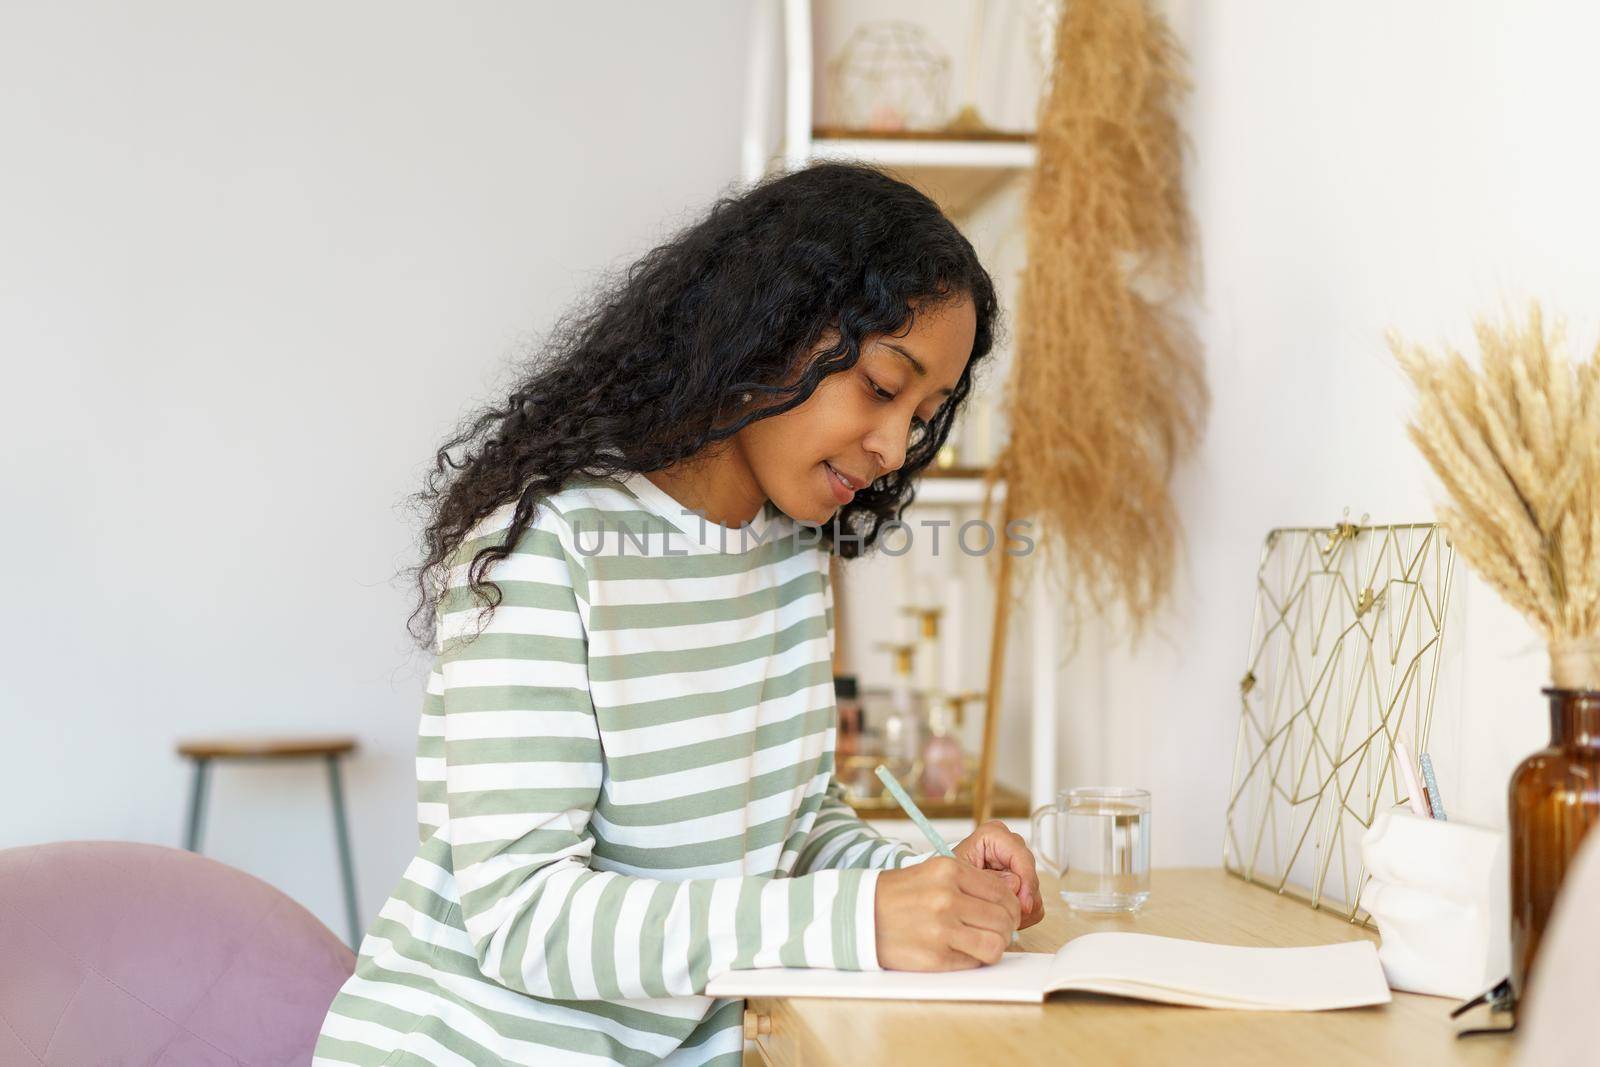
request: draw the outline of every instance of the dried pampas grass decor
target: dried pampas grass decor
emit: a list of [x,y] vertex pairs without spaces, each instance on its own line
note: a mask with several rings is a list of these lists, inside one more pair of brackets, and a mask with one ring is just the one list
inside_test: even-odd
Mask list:
[[1169,485],[1175,462],[1195,444],[1203,424],[1207,397],[1198,343],[1174,307],[1197,287],[1192,231],[1182,180],[1182,134],[1173,110],[1187,88],[1181,51],[1164,19],[1147,0],[1072,0],[1064,5],[1055,33],[1056,55],[1037,125],[1038,160],[1026,203],[1027,264],[1021,276],[1015,354],[1004,401],[1011,435],[989,476],[1006,484],[1006,517],[1032,519],[1040,555],[1068,602],[1096,612],[1119,602],[1136,634],[1149,621],[1170,588],[1180,530]]
[[1586,361],[1574,363],[1564,354],[1561,324],[1547,331],[1540,307],[1534,303],[1525,324],[1479,321],[1476,325],[1482,367],[1476,371],[1460,353],[1448,347],[1438,356],[1391,333],[1390,347],[1417,390],[1420,400],[1409,434],[1443,484],[1449,499],[1439,509],[1439,520],[1464,559],[1512,606],[1522,613],[1549,643],[1553,684],[1565,689],[1600,689],[1600,346]]
[[[1136,636],[1150,620],[1171,587],[1180,527],[1168,487],[1176,463],[1199,440],[1208,400],[1198,343],[1176,310],[1176,302],[1197,288],[1192,226],[1182,181],[1182,136],[1174,111],[1187,86],[1181,51],[1167,23],[1147,0],[1067,0],[1055,26],[1053,63],[1039,113],[1037,151],[1026,204],[1027,263],[1021,277],[1014,358],[1004,400],[1010,439],[987,473],[988,518],[997,484],[1005,485],[1003,529],[1019,518],[1031,521],[1036,548],[1032,566],[1044,566],[1073,612],[1071,623],[1119,604]],[[1014,597],[1011,553],[997,551],[996,604],[975,817],[980,823],[989,813],[1007,621]]]

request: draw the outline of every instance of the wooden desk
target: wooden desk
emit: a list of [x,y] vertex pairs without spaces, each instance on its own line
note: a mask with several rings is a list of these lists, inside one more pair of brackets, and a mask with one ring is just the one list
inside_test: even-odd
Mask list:
[[[1158,1005],[1089,995],[1057,993],[1043,1005],[936,1003],[798,998],[749,999],[745,1030],[771,1067],[871,1067],[875,1065],[1057,1065],[1216,1064],[1230,1067],[1376,1063],[1412,1067],[1438,1064],[1503,1065],[1511,1062],[1511,1038],[1497,1035],[1457,1040],[1451,1000],[1400,993],[1385,1007],[1314,1013],[1227,1011]],[[1126,930],[1244,945],[1296,946],[1375,937],[1374,933],[1213,869],[1155,870],[1150,900],[1137,915],[1089,918],[1062,904],[1052,881],[1045,885],[1048,912],[1042,922],[1020,934],[1018,949],[1053,952],[1070,937],[1097,930]],[[1474,1012],[1472,1023],[1486,1026],[1487,1017]]]

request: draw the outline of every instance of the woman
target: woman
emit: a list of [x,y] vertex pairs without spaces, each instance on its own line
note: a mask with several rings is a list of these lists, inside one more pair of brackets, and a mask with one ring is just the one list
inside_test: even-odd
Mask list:
[[419,577],[418,638],[436,653],[418,731],[419,851],[362,943],[357,968],[329,1009],[314,1062],[370,1064],[740,1064],[743,1001],[704,997],[706,982],[729,969],[779,965],[943,971],[997,961],[1013,930],[1043,917],[1032,857],[1019,837],[992,821],[959,844],[956,861],[885,840],[852,814],[835,779],[830,554],[858,556],[908,501],[913,480],[941,447],[991,343],[997,309],[991,281],[968,243],[927,197],[871,168],[827,163],[769,180],[714,205],[703,219],[632,266],[619,283],[557,329],[549,360],[442,449],[423,499],[430,510]]

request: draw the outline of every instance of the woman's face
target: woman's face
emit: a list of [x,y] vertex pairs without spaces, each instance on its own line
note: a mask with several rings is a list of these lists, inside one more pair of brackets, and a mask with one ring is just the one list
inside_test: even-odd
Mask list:
[[783,414],[760,420],[741,430],[735,439],[762,491],[785,513],[799,521],[823,524],[860,489],[903,465],[909,445],[922,433],[961,378],[973,347],[977,322],[971,300],[963,296],[917,313],[909,331],[899,337],[879,336],[865,341],[855,367],[827,376],[803,405]]

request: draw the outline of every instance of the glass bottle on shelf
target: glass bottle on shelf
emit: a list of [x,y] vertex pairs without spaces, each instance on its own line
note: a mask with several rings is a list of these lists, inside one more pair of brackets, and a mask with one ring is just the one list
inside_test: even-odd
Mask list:
[[862,711],[857,677],[853,675],[834,675],[837,716],[835,748],[836,762],[839,766],[858,753],[863,726]]
[[924,654],[920,663],[922,676],[918,682],[918,687],[928,695],[930,702],[936,701],[939,688],[938,678],[940,618],[943,613],[943,606],[907,606],[901,609],[904,614],[915,617],[918,621],[916,645]]
[[902,777],[920,760],[922,743],[923,717],[913,679],[915,644],[882,642],[878,646],[892,651],[894,658],[894,678],[890,689],[891,699],[882,727],[885,759],[892,773]]
[[852,796],[865,799],[879,798],[884,792],[881,780],[875,774],[875,767],[885,759],[885,746],[882,725],[888,717],[888,710],[892,703],[891,691],[883,687],[864,687],[859,690],[863,730],[859,741],[857,754],[849,760],[847,765],[851,772],[846,788]]
[[925,797],[949,801],[955,799],[960,789],[965,763],[963,748],[955,735],[951,720],[953,715],[948,700],[939,700],[930,714],[929,735],[923,747],[922,757],[923,767],[920,790]]
[[921,790],[925,796],[948,801],[957,799],[967,781],[967,756],[958,731],[964,722],[965,703],[984,694],[970,693],[942,694],[930,716],[930,735],[923,746]]

